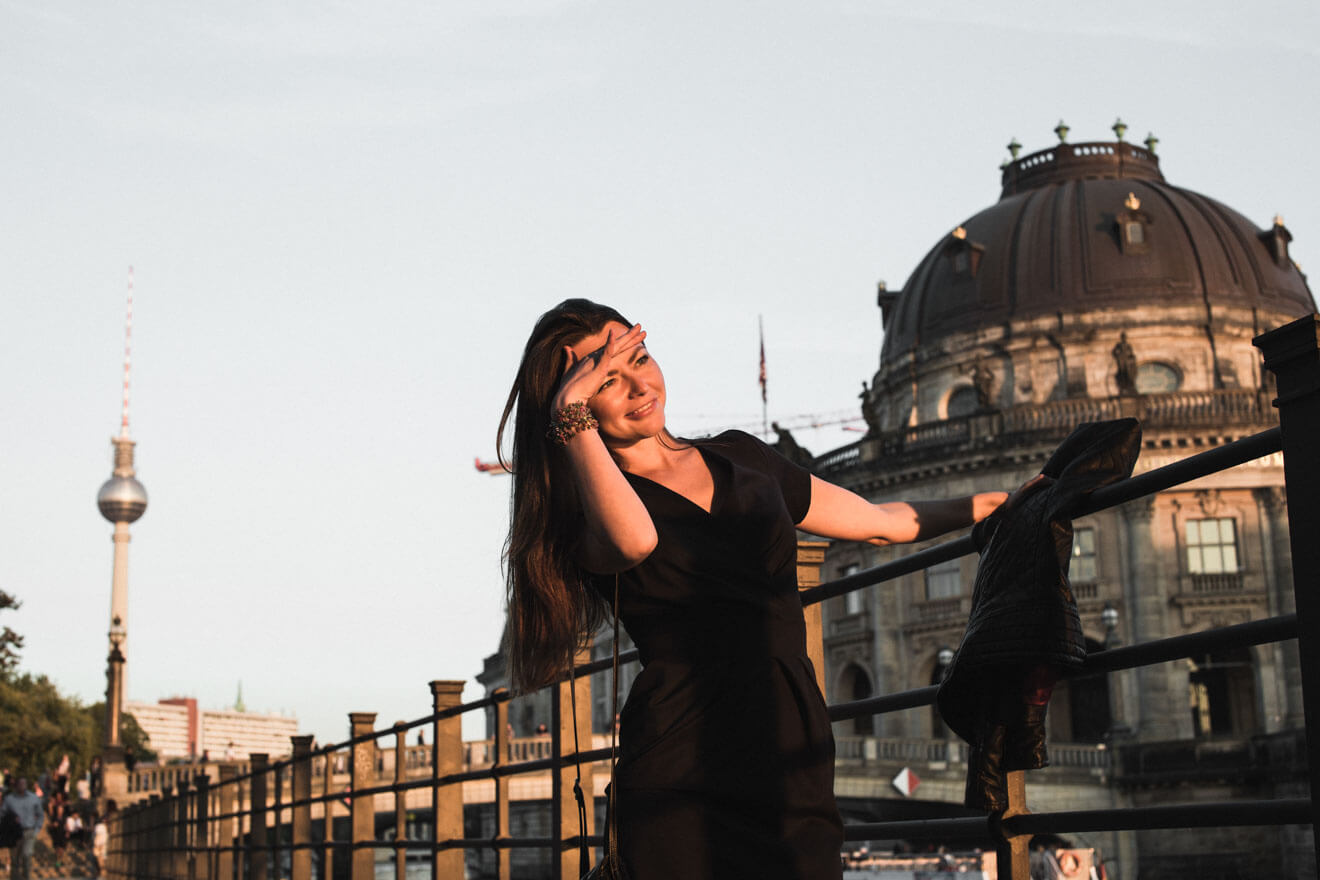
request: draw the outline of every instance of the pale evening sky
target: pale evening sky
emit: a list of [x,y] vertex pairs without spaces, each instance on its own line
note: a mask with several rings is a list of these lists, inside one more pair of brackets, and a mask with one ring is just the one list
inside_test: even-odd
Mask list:
[[[1135,142],[1154,131],[1168,180],[1225,201],[1263,227],[1283,213],[1303,269],[1318,258],[1320,6],[1312,2],[1023,3],[745,2],[146,3],[0,2],[0,276],[2,484],[0,586],[25,604],[2,620],[26,636],[23,665],[90,703],[103,694],[112,546],[94,495],[111,470],[110,436],[118,429],[126,267],[136,267],[132,433],[151,506],[132,531],[129,590],[128,697],[193,696],[208,708],[230,705],[240,679],[249,709],[291,712],[324,743],[345,738],[348,711],[378,711],[381,725],[426,714],[430,678],[471,679],[500,636],[508,480],[476,473],[473,457],[494,458],[494,432],[524,338],[538,313],[569,295],[608,301],[645,326],[668,379],[670,426],[682,434],[760,422],[756,318],[764,316],[772,420],[856,413],[858,391],[874,371],[881,337],[874,282],[898,286],[940,236],[998,198],[998,166],[1013,135],[1030,151],[1048,147],[1061,117],[1075,141],[1107,140],[1118,115]],[[838,427],[795,434],[816,453],[856,438]]]

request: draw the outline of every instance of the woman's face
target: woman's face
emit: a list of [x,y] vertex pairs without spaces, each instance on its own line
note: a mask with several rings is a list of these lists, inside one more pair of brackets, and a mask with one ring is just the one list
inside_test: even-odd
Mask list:
[[[605,379],[587,403],[600,425],[599,430],[607,444],[624,445],[659,434],[664,429],[666,393],[663,376],[659,367],[646,350],[644,343],[639,343],[626,350],[618,352],[609,362]],[[570,347],[578,360],[593,356],[599,356],[609,336],[617,340],[630,329],[619,323],[613,321],[599,332],[588,336]]]

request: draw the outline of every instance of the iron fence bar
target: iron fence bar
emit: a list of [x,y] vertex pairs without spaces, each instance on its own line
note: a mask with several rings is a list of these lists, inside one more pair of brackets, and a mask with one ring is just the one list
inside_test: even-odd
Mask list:
[[1320,458],[1315,451],[1320,443],[1320,315],[1314,314],[1254,338],[1253,343],[1262,353],[1265,367],[1275,376],[1278,394],[1273,403],[1279,412],[1283,455],[1295,603],[1299,619],[1298,651],[1307,744],[1313,834],[1316,860],[1320,864],[1320,635],[1316,635],[1320,620],[1320,544],[1313,535],[1320,516]]
[[[1089,496],[1077,515],[1089,514],[1280,451],[1281,435],[1279,428],[1273,428],[1196,454],[1096,491]],[[969,534],[801,592],[803,605],[815,604],[867,586],[878,584],[974,552],[975,547]]]
[[[1291,614],[1226,627],[1095,652],[1088,655],[1078,674],[1113,671],[1180,659],[1225,648],[1252,646],[1296,638],[1298,633],[1297,615]],[[831,721],[844,721],[867,715],[880,715],[934,704],[939,687],[933,685],[861,700],[832,704],[828,709]]]
[[1137,807],[1118,809],[1029,813],[1003,820],[1003,826],[1016,834],[1070,833],[1082,831],[1109,831],[1150,830],[1205,827],[1244,827],[1264,825],[1310,824],[1311,800],[1304,798],[1265,801],[1230,801]]
[[994,838],[989,818],[984,816],[906,820],[872,823],[850,823],[844,825],[844,840],[851,841],[882,839],[935,839],[951,837],[975,838],[993,842]]

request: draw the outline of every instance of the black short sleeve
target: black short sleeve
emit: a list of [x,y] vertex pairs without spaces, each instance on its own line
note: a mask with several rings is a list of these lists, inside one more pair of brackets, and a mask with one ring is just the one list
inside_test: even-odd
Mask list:
[[795,525],[801,522],[808,513],[811,500],[811,475],[808,470],[790,461],[773,448],[758,438],[741,431],[728,431],[713,439],[718,443],[725,443],[741,452],[761,470],[769,475],[778,483],[788,511]]

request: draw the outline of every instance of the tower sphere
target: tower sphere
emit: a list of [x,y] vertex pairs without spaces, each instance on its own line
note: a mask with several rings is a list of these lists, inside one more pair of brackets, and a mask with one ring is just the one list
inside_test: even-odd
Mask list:
[[102,515],[112,523],[133,523],[142,516],[147,506],[147,494],[145,488],[134,476],[114,476],[101,486],[97,496],[97,505]]

